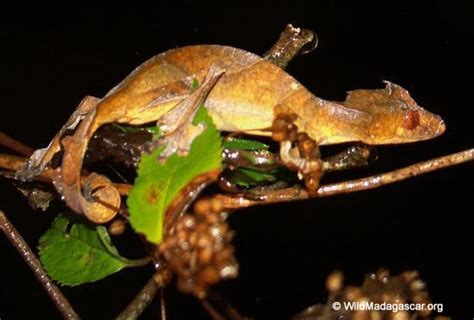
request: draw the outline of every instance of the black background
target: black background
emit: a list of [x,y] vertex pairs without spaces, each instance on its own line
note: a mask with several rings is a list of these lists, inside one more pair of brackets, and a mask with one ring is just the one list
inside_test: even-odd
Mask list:
[[[319,97],[343,100],[347,89],[380,87],[384,79],[400,84],[409,90],[420,105],[444,117],[448,130],[443,136],[432,141],[379,148],[379,160],[369,168],[339,175],[337,179],[365,176],[472,147],[474,30],[473,13],[463,3],[443,1],[426,3],[348,4],[333,0],[310,5],[289,1],[238,7],[224,1],[209,7],[182,1],[164,2],[155,1],[155,7],[119,5],[113,8],[75,7],[60,12],[27,8],[2,10],[0,24],[0,129],[35,148],[45,146],[85,94],[102,96],[134,68],[148,58],[167,49],[192,44],[211,43],[226,44],[262,54],[273,43],[287,22],[316,31],[321,43],[315,52],[295,59],[287,70]],[[472,318],[473,286],[472,213],[474,177],[472,163],[437,172],[376,190],[323,199],[243,210],[233,215],[230,221],[237,234],[235,242],[241,269],[239,280],[222,283],[217,288],[242,314],[257,318],[285,319],[310,304],[325,301],[324,279],[335,268],[345,271],[347,284],[360,284],[364,274],[383,266],[395,273],[416,268],[427,283],[433,302],[444,304],[445,314],[460,318]],[[55,308],[14,249],[1,236],[0,315],[1,320],[35,317],[47,319],[59,318]],[[125,270],[98,283],[62,289],[84,319],[109,319],[118,313],[146,281],[151,270]],[[47,228],[54,214],[31,211],[21,195],[4,178],[0,182],[0,206],[34,248],[39,237]],[[166,291],[169,319],[207,318],[194,298],[179,294],[172,286]],[[159,306],[154,303],[143,318],[158,318]]]

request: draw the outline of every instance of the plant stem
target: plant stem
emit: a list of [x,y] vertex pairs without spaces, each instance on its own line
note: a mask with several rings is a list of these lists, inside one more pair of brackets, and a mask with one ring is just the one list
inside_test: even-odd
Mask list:
[[17,250],[33,272],[38,280],[51,298],[62,315],[66,319],[80,319],[78,315],[74,310],[68,301],[58,288],[47,275],[40,262],[34,254],[26,242],[10,222],[3,212],[0,210],[0,227],[8,239]]
[[298,186],[284,189],[265,192],[258,196],[259,200],[250,199],[243,194],[237,195],[231,195],[219,194],[214,197],[222,202],[223,207],[227,209],[236,209],[258,205],[307,199],[319,197],[323,197],[372,189],[400,181],[433,171],[474,160],[474,148],[460,152],[422,162],[389,172],[354,180],[346,181],[322,186],[314,193],[310,193],[306,190]]
[[152,301],[160,288],[162,288],[165,282],[158,283],[156,279],[162,279],[162,277],[157,277],[155,276],[150,279],[135,297],[132,301],[116,318],[116,320],[133,320],[138,318],[138,317],[146,308]]
[[[0,168],[15,172],[16,171],[22,169],[26,163],[27,159],[22,157],[14,156],[6,154],[0,154]],[[35,177],[34,179],[45,182],[51,182],[53,178],[57,173],[57,171],[53,169],[45,169],[42,174]],[[7,177],[11,178],[16,179],[14,175]]]
[[34,150],[26,145],[9,136],[3,132],[0,131],[0,145],[2,145],[14,151],[23,156],[29,157],[29,156],[33,154]]
[[[210,289],[207,294],[207,298],[202,300],[210,305],[207,306],[210,307],[225,319],[238,320],[242,320],[244,319],[234,307],[225,300],[225,299],[215,292]],[[217,306],[222,313],[222,315],[217,309],[213,306]],[[205,306],[207,311],[209,311],[206,306]]]
[[[4,173],[5,176],[12,179],[16,179],[14,172],[23,168],[26,163],[27,159],[20,157],[10,155],[6,154],[0,154],[0,169],[4,169],[13,173],[11,175]],[[58,174],[57,170],[53,169],[47,168],[39,175],[33,178],[36,180],[44,182],[51,183],[54,177]],[[118,190],[121,195],[127,195],[130,190],[132,186],[130,184],[120,183],[114,183],[114,187]],[[86,179],[85,175],[82,179]]]
[[[422,162],[403,168],[389,172],[359,179],[326,185],[321,186],[315,193],[311,194],[304,189],[295,187],[279,190],[270,191],[261,195],[259,200],[249,199],[245,194],[233,195],[218,194],[214,197],[222,202],[225,209],[236,209],[265,204],[298,200],[302,200],[317,197],[323,197],[371,189],[397,182],[416,176],[470,161],[474,161],[474,149],[470,149]],[[4,154],[0,154],[0,167],[9,170],[16,170],[21,167],[25,159]],[[114,184],[121,195],[127,195],[131,188],[130,184]],[[38,177],[38,180],[49,181],[51,176],[56,172],[51,169],[47,169],[43,174]]]
[[165,233],[169,231],[172,228],[179,217],[182,216],[192,203],[200,194],[206,187],[217,180],[221,171],[219,170],[213,170],[204,173],[195,177],[184,187],[180,191],[175,197],[168,207],[165,216],[165,223],[164,227]]
[[202,299],[201,302],[202,305],[205,310],[206,310],[213,320],[225,320],[225,319],[206,299]]
[[127,265],[129,267],[140,267],[144,266],[148,264],[152,261],[151,257],[144,257],[144,258],[133,260],[126,259],[122,259]]
[[164,293],[164,288],[163,286],[160,290],[160,304],[161,316],[161,320],[166,320],[167,318],[166,307]]

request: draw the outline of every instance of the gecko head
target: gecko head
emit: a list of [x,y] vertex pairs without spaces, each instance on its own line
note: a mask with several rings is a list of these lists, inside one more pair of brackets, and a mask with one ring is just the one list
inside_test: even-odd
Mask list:
[[367,143],[374,144],[396,144],[420,141],[430,139],[439,136],[445,131],[446,127],[441,117],[426,110],[418,105],[405,89],[391,82],[385,81],[386,85],[385,89],[365,90],[357,90],[349,92],[345,106],[367,112],[371,116],[371,120],[368,126],[368,132]]

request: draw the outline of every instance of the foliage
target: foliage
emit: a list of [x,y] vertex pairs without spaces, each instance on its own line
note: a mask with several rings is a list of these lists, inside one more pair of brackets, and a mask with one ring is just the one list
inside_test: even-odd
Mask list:
[[138,260],[129,260],[121,256],[113,245],[105,227],[92,225],[82,220],[77,219],[71,220],[67,214],[59,214],[53,222],[51,226],[41,238],[39,244],[39,248],[40,260],[51,278],[62,284],[73,286],[89,282],[97,281],[126,267],[141,265],[146,261]]
[[133,187],[129,194],[127,202],[130,214],[130,221],[132,226],[136,231],[145,235],[148,241],[158,244],[162,241],[164,216],[169,205],[183,187],[198,175],[221,167],[222,140],[220,135],[205,108],[201,107],[196,114],[192,124],[204,123],[206,128],[192,143],[189,153],[185,156],[180,156],[176,154],[171,155],[163,164],[157,159],[164,148],[158,148],[150,154],[142,154],[138,170],[138,174]]

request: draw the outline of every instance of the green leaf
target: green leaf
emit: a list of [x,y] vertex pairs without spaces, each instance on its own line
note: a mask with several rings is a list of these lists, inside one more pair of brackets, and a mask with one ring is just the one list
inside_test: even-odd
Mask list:
[[248,168],[239,168],[236,170],[231,172],[228,178],[232,183],[240,186],[247,187],[255,186],[264,184],[268,184],[269,182],[273,182],[277,180],[276,172],[271,172],[273,171],[268,172],[255,170]]
[[137,261],[130,261],[120,256],[117,250],[113,245],[107,232],[105,227],[91,225],[83,221],[71,221],[66,214],[60,214],[53,222],[51,226],[40,239],[39,244],[39,251],[40,259],[48,274],[55,280],[62,284],[72,286],[99,280],[126,267],[137,265]]
[[130,222],[135,231],[142,233],[147,237],[148,241],[155,243],[160,243],[162,239],[164,215],[169,205],[182,188],[198,175],[221,167],[222,140],[219,133],[211,118],[204,107],[200,107],[194,119],[192,124],[204,123],[206,128],[192,143],[189,153],[184,157],[173,154],[163,164],[158,161],[158,157],[164,148],[159,148],[150,154],[142,154],[138,170],[138,175],[128,197],[127,202],[130,214]]
[[265,185],[279,181],[290,183],[297,181],[297,177],[295,173],[283,167],[279,167],[274,169],[268,170],[260,170],[253,168],[240,167],[235,170],[226,173],[226,177],[230,182],[236,185],[247,188],[250,187]]
[[199,82],[198,80],[194,78],[192,81],[191,86],[191,90],[193,90],[193,91],[199,88]]
[[269,146],[259,141],[239,138],[228,138],[230,139],[225,139],[223,143],[223,147],[229,149],[251,150],[269,149]]
[[127,133],[132,133],[142,131],[146,131],[151,134],[154,135],[158,134],[160,133],[160,129],[156,126],[142,127],[131,126],[114,123],[113,122],[113,126],[121,130],[122,132]]
[[244,168],[239,168],[239,171],[245,175],[250,179],[258,183],[261,182],[272,182],[276,180],[277,179],[275,175],[271,172],[266,172]]
[[267,150],[262,149],[264,150],[252,150],[254,151],[246,150],[240,151],[242,156],[248,160],[254,165],[256,166],[271,165],[275,163],[274,159],[268,155],[272,155],[272,153]]

